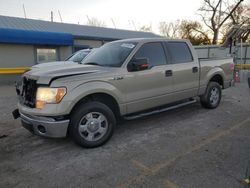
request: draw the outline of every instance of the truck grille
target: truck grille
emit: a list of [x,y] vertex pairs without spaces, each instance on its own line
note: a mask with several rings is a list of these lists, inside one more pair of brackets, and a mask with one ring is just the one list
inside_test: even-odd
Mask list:
[[37,89],[37,85],[36,80],[29,79],[25,77],[23,77],[22,84],[20,89],[17,89],[17,92],[18,94],[21,98],[20,102],[24,105],[28,106],[29,107],[33,108],[35,107],[36,93]]

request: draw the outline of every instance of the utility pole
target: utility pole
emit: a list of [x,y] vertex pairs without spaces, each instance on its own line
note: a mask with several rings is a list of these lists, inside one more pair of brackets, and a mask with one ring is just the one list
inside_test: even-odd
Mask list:
[[87,18],[89,23],[91,23],[91,21],[88,15],[86,15]]
[[116,29],[116,25],[113,19],[111,17],[111,20],[115,29]]
[[136,25],[135,24],[133,20],[132,19],[132,23],[133,25],[135,30],[137,31]]
[[51,11],[51,22],[53,22],[53,11]]
[[62,19],[60,11],[58,9],[58,13],[60,18],[61,24],[63,22]]
[[[221,12],[222,4],[222,0],[219,0],[220,5],[219,6],[219,13],[218,22],[220,25],[221,16],[222,10]],[[217,32],[216,35],[217,42],[218,42],[219,32]]]
[[23,9],[25,20],[27,17],[26,16],[26,12],[24,4],[23,5]]

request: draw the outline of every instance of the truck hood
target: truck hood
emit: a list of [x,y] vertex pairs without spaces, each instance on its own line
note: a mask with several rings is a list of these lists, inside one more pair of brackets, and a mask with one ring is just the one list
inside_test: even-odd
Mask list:
[[74,63],[76,62],[68,61],[54,61],[56,62],[43,63],[35,65],[31,67],[32,69],[37,68],[52,67],[53,67],[56,66],[54,67],[63,66],[69,63]]
[[25,77],[28,78],[36,80],[38,84],[50,84],[50,82],[56,79],[70,76],[86,74],[90,74],[103,72],[109,67],[104,67],[92,65],[87,65],[75,63],[64,63],[63,66],[60,64],[56,66],[53,65],[49,66],[40,66],[42,67],[32,69],[24,74]]

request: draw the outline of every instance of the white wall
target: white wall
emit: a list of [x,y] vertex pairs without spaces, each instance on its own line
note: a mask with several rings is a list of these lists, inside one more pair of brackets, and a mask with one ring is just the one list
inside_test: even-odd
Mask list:
[[8,67],[23,67],[30,66],[34,65],[35,60],[34,51],[34,47],[31,45],[22,45],[4,44],[0,44],[0,66],[1,68]]
[[76,39],[75,38],[74,43],[75,46],[80,45],[88,45],[93,48],[99,47],[103,44],[102,41],[90,40],[84,40]]
[[59,57],[60,55],[59,60],[61,60],[62,61],[69,57],[72,53],[72,47],[70,46],[63,46],[59,48]]

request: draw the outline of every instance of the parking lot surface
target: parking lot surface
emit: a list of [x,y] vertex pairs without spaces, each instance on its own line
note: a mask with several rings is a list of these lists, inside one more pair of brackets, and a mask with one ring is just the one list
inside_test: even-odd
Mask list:
[[221,105],[216,109],[212,110],[204,109],[197,103],[159,114],[124,122],[118,126],[112,139],[104,146],[93,149],[84,149],[74,144],[70,138],[62,139],[47,139],[33,135],[21,127],[20,120],[14,120],[11,115],[12,110],[16,108],[16,98],[13,86],[0,86],[0,187],[99,187],[103,188],[110,187],[167,187],[172,188],[185,187],[223,187],[227,188],[234,187],[244,187],[243,181],[250,156],[250,92],[247,84],[237,84],[232,88],[224,90]]

